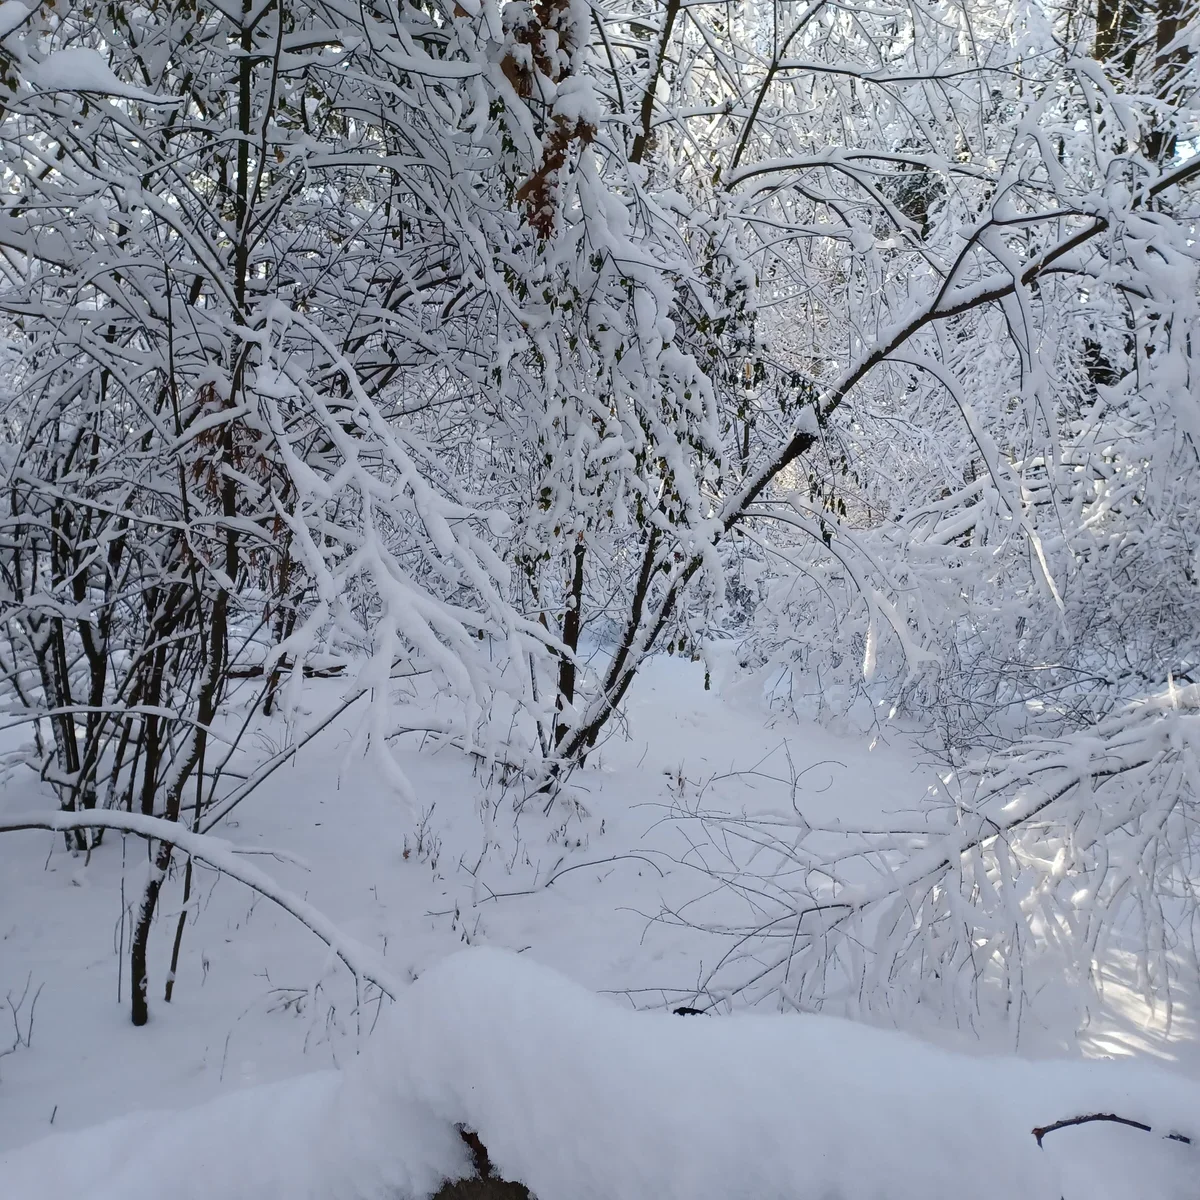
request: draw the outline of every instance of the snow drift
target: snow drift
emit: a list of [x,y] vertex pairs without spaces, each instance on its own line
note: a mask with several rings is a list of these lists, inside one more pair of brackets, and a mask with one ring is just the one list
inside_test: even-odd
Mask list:
[[[0,1160],[0,1194],[7,1200],[138,1200],[161,1196],[259,1200],[420,1200],[471,1169],[454,1126],[476,1129],[501,1175],[526,1183],[540,1200],[1084,1200],[1171,1200],[1192,1194],[1200,1163],[1200,1087],[1159,1070],[1130,1063],[1034,1062],[966,1057],[939,1050],[904,1035],[821,1016],[680,1017],[630,1012],[515,954],[481,948],[457,954],[427,972],[401,995],[387,1023],[352,1068],[246,1090],[184,1113],[133,1117],[77,1134],[52,1137]],[[1059,1130],[1039,1150],[1032,1128],[1095,1111],[1116,1113],[1152,1127],[1152,1133],[1106,1124]]]

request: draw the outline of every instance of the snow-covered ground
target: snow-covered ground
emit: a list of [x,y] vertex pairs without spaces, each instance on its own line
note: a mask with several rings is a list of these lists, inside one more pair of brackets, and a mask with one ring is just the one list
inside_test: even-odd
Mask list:
[[[167,891],[152,945],[152,1022],[139,1030],[128,1024],[122,910],[140,895],[145,846],[109,835],[88,863],[65,852],[60,836],[34,831],[0,837],[0,1001],[0,1051],[33,1023],[29,1044],[0,1059],[0,1152],[143,1110],[173,1110],[260,1084],[238,1101],[174,1119],[161,1115],[15,1156],[16,1181],[59,1158],[117,1161],[120,1146],[177,1146],[178,1140],[264,1151],[283,1174],[244,1173],[261,1195],[317,1195],[293,1186],[313,1140],[355,1147],[358,1174],[336,1173],[346,1154],[329,1150],[321,1195],[368,1195],[376,1185],[416,1189],[462,1162],[445,1122],[458,1102],[468,1105],[498,1163],[553,1200],[582,1175],[594,1182],[571,1195],[636,1197],[943,1196],[956,1177],[972,1197],[1011,1195],[1029,1179],[1059,1196],[1048,1162],[1067,1163],[1076,1195],[1175,1196],[1178,1171],[1197,1177],[1196,1147],[1105,1124],[1064,1131],[1038,1155],[1029,1128],[1110,1104],[1160,1129],[1200,1135],[1197,1042],[1184,996],[1169,1026],[1114,975],[1103,1006],[1082,1032],[1066,996],[1060,1023],[1025,1029],[1021,1050],[1041,1056],[1139,1055],[1175,1076],[1121,1073],[1114,1063],[1082,1068],[949,1058],[902,1038],[808,1016],[684,1019],[631,1012],[690,1002],[721,948],[709,934],[659,917],[683,911],[711,890],[681,813],[696,804],[752,813],[789,803],[793,776],[805,813],[856,820],[917,807],[935,780],[933,767],[902,732],[859,734],[781,719],[749,696],[736,701],[702,690],[702,668],[666,657],[650,664],[630,699],[626,722],[571,784],[579,806],[558,802],[547,816],[536,796],[514,817],[518,789],[484,781],[458,751],[401,743],[401,760],[423,808],[416,818],[362,758],[346,759],[355,719],[350,714],[269,781],[216,832],[243,848],[279,852],[251,860],[384,957],[394,978],[423,980],[394,1007],[354,983],[309,930],[236,882],[202,869],[171,1005],[161,1001],[180,884]],[[922,1036],[973,1054],[1002,1044],[955,1028],[924,1023]],[[387,1109],[408,1133],[373,1167],[367,1145]],[[515,950],[520,960],[468,955],[440,973],[429,969],[466,943]],[[33,784],[0,795],[0,814],[49,804]],[[375,1113],[342,1131],[328,1114]],[[117,1177],[94,1194],[132,1200]],[[1106,1182],[1082,1184],[1089,1162]],[[233,1195],[215,1180],[201,1195]]]
[[[736,1016],[714,1021],[681,1020],[666,1013],[632,1013],[513,952],[474,947],[434,966],[401,994],[365,1053],[342,1071],[313,1072],[293,1082],[261,1085],[180,1113],[128,1117],[79,1134],[52,1136],[0,1161],[6,1195],[42,1200],[151,1200],[167,1189],[181,1200],[288,1198],[379,1200],[428,1196],[440,1181],[470,1171],[455,1124],[477,1130],[501,1176],[525,1181],[541,1200],[726,1200],[731,1196],[834,1200],[1012,1200],[1160,1198],[1178,1200],[1194,1195],[1194,1141],[1200,1134],[1200,1085],[1136,1063],[1031,1063],[1016,1058],[971,1058],[931,1047],[908,1036],[820,1015]],[[1143,1129],[1094,1124],[1044,1132],[1051,1113],[1122,1112]]]

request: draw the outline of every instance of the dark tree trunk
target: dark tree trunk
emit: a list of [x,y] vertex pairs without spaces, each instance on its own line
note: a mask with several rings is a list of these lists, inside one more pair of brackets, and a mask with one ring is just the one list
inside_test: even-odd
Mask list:
[[569,734],[570,727],[561,717],[566,708],[574,704],[577,676],[576,656],[581,629],[586,547],[580,534],[573,552],[573,572],[570,590],[562,628],[562,638],[572,657],[563,657],[559,663],[557,707],[560,717],[555,729],[555,747],[559,746]]
[[1093,52],[1095,58],[1102,63],[1119,63],[1125,76],[1132,76],[1136,62],[1138,33],[1150,6],[1147,0],[1097,0],[1096,17],[1096,33]]

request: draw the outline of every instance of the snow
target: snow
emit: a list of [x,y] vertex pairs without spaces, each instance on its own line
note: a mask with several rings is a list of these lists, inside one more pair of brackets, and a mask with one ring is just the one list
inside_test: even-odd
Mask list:
[[[801,1200],[950,1200],[961,1196],[968,1178],[974,1200],[1070,1196],[1127,1197],[1128,1179],[1094,1177],[1081,1157],[1036,1148],[1032,1126],[1099,1107],[1132,1113],[1153,1124],[1200,1132],[1200,1089],[1155,1072],[1108,1064],[1029,1065],[1015,1060],[970,1059],[928,1046],[904,1035],[813,1015],[681,1019],[665,1013],[630,1013],[515,955],[481,950],[457,955],[426,974],[406,996],[391,1032],[391,1051],[375,1059],[376,1070],[401,1063],[409,1086],[447,1120],[463,1120],[478,1131],[500,1173],[527,1183],[540,1200],[723,1200],[730,1196],[786,1196]],[[1182,1155],[1174,1143],[1156,1182],[1170,1189]],[[1142,1196],[1153,1194],[1143,1175]]]
[[1130,1064],[1040,1064],[954,1055],[901,1034],[814,1015],[682,1019],[667,1013],[630,1012],[516,953],[480,948],[460,952],[430,969],[409,987],[359,1060],[346,1069],[247,1090],[169,1117],[144,1117],[40,1142],[0,1163],[2,1194],[13,1200],[140,1200],[160,1196],[166,1179],[178,1197],[423,1198],[468,1170],[455,1125],[477,1130],[499,1174],[525,1183],[540,1200],[723,1200],[731,1196],[839,1200],[959,1200],[968,1180],[973,1200],[1125,1199],[1133,1182],[1140,1197],[1184,1197],[1195,1148],[1143,1132],[1138,1175],[1098,1168],[1086,1135],[1062,1130],[1041,1150],[1030,1129],[1091,1111],[1113,1111],[1171,1133],[1200,1137],[1200,1086]]
[[[8,79],[4,284],[3,451],[14,535],[0,549],[0,948],[0,1194],[422,1196],[465,1165],[456,1123],[476,1125],[502,1168],[547,1196],[699,1197],[1177,1196],[1196,1175],[1196,804],[1200,789],[1193,463],[1197,264],[1188,196],[1200,168],[1168,162],[1182,78],[1134,74],[1121,91],[1060,53],[1065,19],[973,3],[971,38],[924,5],[802,13],[761,80],[762,5],[735,23],[665,20],[649,41],[616,10],[471,1],[465,6],[317,4],[291,29],[286,5],[262,5],[250,25],[219,6],[140,5],[135,27],[69,4],[0,6]],[[703,637],[737,639],[738,686],[701,697],[698,667],[650,656],[704,654]],[[865,709],[870,730],[815,728],[801,712],[810,699],[825,715]],[[315,654],[345,661],[344,679],[306,681]],[[1100,1052],[1161,1063],[1083,1063]],[[1049,1147],[1030,1132],[1060,1119]]]
[[[185,1198],[427,1196],[438,1178],[466,1168],[452,1122],[476,1124],[501,1171],[528,1181],[542,1200],[682,1195],[810,1197],[963,1197],[1010,1196],[1174,1200],[1197,1151],[1159,1134],[1198,1132],[1194,1030],[1184,995],[1169,1028],[1110,973],[1107,1004],[1079,1034],[1073,997],[1063,992],[1059,1024],[1026,1018],[1021,1046],[1027,1053],[1135,1055],[1171,1066],[981,1058],[971,1032],[936,1022],[918,1028],[943,1046],[818,1015],[714,1015],[684,1019],[656,1010],[697,1001],[696,981],[714,963],[713,935],[659,918],[666,912],[744,919],[736,899],[713,897],[689,811],[699,807],[763,814],[799,806],[813,820],[865,821],[914,807],[934,776],[898,730],[841,733],[773,714],[745,687],[739,700],[703,689],[703,665],[659,657],[632,688],[622,728],[571,783],[580,808],[529,803],[517,818],[511,792],[490,790],[458,751],[421,752],[415,737],[396,744],[424,818],[419,836],[367,757],[348,757],[358,718],[345,715],[194,847],[227,871],[199,870],[172,1004],[160,998],[180,892],[171,882],[151,943],[151,1024],[132,1029],[118,985],[121,906],[139,896],[146,855],[139,839],[109,836],[87,863],[64,852],[60,834],[36,831],[0,835],[0,999],[42,985],[31,1042],[0,1062],[0,1199],[135,1200],[170,1186]],[[1103,1124],[1052,1133],[1038,1152],[1032,1127],[1104,1109],[1151,1124],[1154,1134]],[[399,994],[394,1006],[358,992],[329,945],[361,958]],[[0,825],[19,812],[54,813],[36,787],[0,789]],[[306,702],[319,712],[345,683],[310,681]],[[324,936],[237,880],[265,887]],[[421,693],[430,724],[449,702]],[[1005,1044],[980,1017],[984,1047]],[[510,949],[455,954],[463,943]],[[793,794],[787,759],[803,774]]]
[[24,72],[26,81],[37,89],[47,91],[86,91],[155,103],[173,104],[178,102],[125,84],[113,72],[98,52],[87,47],[69,47],[53,51],[38,63],[29,65]]
[[174,1115],[139,1114],[74,1134],[53,1136],[0,1160],[0,1192],[9,1200],[133,1200],[160,1196],[168,1179],[171,1193],[183,1200],[291,1197],[330,1200],[363,1200],[429,1195],[445,1177],[465,1174],[470,1168],[456,1131],[421,1108],[390,1098],[386,1106],[372,1104],[370,1096],[337,1071],[324,1071],[288,1081],[246,1089]]
[[20,27],[29,18],[30,9],[18,0],[4,0],[0,5],[0,38],[6,37]]

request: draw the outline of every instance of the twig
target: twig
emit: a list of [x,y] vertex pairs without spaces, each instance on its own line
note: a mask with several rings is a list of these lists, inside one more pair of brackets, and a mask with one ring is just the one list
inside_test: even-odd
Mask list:
[[32,972],[27,977],[24,987],[19,998],[14,1002],[11,992],[7,993],[5,1000],[12,1017],[14,1032],[14,1039],[10,1048],[0,1050],[0,1058],[6,1057],[22,1048],[30,1049],[37,1002],[45,982],[40,983],[32,998],[24,1032],[21,1030],[20,1015],[28,996],[32,981]]
[[[1153,1132],[1151,1125],[1110,1113],[1094,1113],[1061,1120],[1043,1127],[1036,1127],[1031,1131],[1036,1138],[1038,1146],[1042,1147],[1044,1135],[1065,1128],[1095,1122],[1106,1122],[1124,1125],[1146,1132]],[[1172,1132],[1164,1135],[1167,1139],[1191,1145],[1193,1140],[1190,1136]]]

